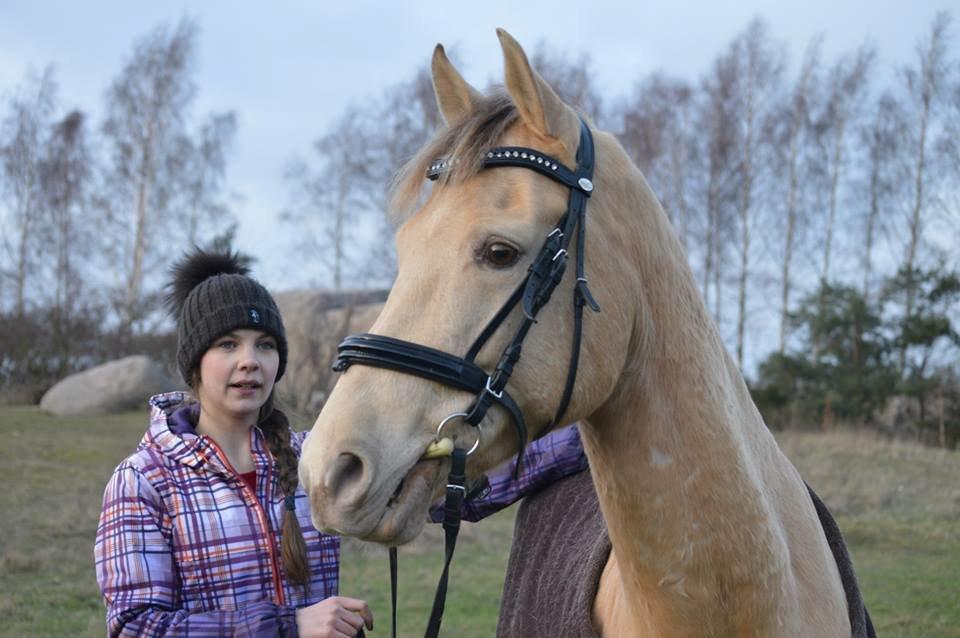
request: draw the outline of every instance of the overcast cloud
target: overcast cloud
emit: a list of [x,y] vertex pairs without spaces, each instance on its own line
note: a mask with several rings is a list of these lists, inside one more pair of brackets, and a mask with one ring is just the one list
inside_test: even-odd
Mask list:
[[909,2],[813,0],[793,3],[753,0],[734,2],[508,2],[456,3],[292,2],[280,3],[208,1],[204,2],[36,2],[0,0],[0,95],[5,97],[23,78],[25,71],[54,63],[63,107],[80,107],[99,121],[104,90],[132,51],[133,42],[164,21],[173,24],[183,16],[196,18],[201,28],[197,81],[199,90],[195,114],[234,109],[238,116],[238,134],[228,171],[228,184],[239,195],[233,206],[240,221],[239,248],[260,257],[258,269],[262,281],[276,290],[303,285],[309,279],[283,258],[286,235],[270,231],[276,214],[287,203],[288,187],[281,175],[291,155],[304,152],[351,101],[360,101],[403,79],[427,62],[437,41],[455,49],[465,77],[477,87],[499,80],[501,59],[494,28],[505,27],[530,51],[541,41],[575,55],[587,52],[607,98],[628,94],[638,78],[658,68],[693,80],[706,70],[715,55],[756,15],[768,20],[773,37],[786,41],[794,62],[813,35],[823,33],[827,60],[869,39],[878,46],[881,66],[888,71],[910,59],[916,39],[926,32],[935,13],[949,5],[925,0]]

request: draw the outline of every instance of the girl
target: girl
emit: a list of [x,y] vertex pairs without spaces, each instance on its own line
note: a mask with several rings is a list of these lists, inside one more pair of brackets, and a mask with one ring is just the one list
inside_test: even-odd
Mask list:
[[[178,324],[177,366],[193,393],[172,392],[152,397],[150,425],[137,450],[117,467],[106,487],[95,546],[96,575],[106,603],[108,635],[275,636],[352,637],[373,626],[372,615],[365,601],[338,595],[339,538],[318,532],[311,524],[307,499],[298,485],[297,462],[306,432],[292,432],[284,414],[273,406],[274,385],[283,375],[287,359],[287,343],[281,315],[270,293],[252,278],[239,255],[208,253],[197,249],[174,267],[169,304]],[[485,516],[556,479],[586,469],[586,461],[575,428],[566,428],[527,447],[521,479],[512,480],[510,466],[491,478],[488,489],[476,495],[473,519]]]

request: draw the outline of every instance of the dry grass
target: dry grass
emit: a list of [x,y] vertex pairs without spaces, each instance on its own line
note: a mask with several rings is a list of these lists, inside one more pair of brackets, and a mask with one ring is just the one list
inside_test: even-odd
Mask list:
[[798,467],[805,478],[826,501],[836,516],[881,517],[894,513],[900,518],[949,520],[958,521],[960,510],[960,455],[952,451],[929,448],[912,443],[881,438],[870,432],[837,431],[827,435],[788,432],[777,436],[782,448]]
[[787,433],[778,436],[781,446],[833,512],[846,536],[864,596],[880,637],[960,637],[960,459],[958,453],[880,438],[869,432],[862,433],[838,431],[827,434]]

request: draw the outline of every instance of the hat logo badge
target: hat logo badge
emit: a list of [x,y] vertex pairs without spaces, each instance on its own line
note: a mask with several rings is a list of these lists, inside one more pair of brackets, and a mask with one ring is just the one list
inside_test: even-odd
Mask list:
[[256,325],[261,325],[261,317],[260,313],[258,313],[256,309],[250,307],[249,312],[250,321]]

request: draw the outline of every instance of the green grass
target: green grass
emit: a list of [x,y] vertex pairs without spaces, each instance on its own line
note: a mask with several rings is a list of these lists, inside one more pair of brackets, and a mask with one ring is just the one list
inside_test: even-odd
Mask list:
[[960,454],[906,443],[883,441],[866,434],[837,432],[825,435],[789,433],[779,436],[781,446],[833,511],[846,537],[862,591],[880,637],[960,638],[960,464]]
[[[464,523],[450,571],[449,592],[442,624],[444,634],[467,638],[477,638],[494,636],[501,591],[513,525],[514,512],[512,508],[477,524]],[[430,526],[424,535],[411,547],[404,547],[399,550],[398,615],[398,636],[422,635],[432,607],[434,591],[442,570],[444,541],[439,526]],[[390,618],[390,587],[387,551],[379,548],[366,548],[355,542],[347,542],[342,563],[341,591],[346,595],[360,597],[368,601],[375,615],[379,635],[389,634]]]
[[[0,407],[0,577],[0,636],[103,636],[104,612],[92,571],[92,548],[103,486],[116,464],[134,448],[146,426],[146,412],[97,418],[54,418],[31,407]],[[864,594],[881,637],[960,638],[960,455],[905,444],[880,442],[869,436],[836,433],[827,435],[793,434],[780,436],[783,447],[834,512],[846,534]],[[504,570],[512,532],[512,509],[479,524],[464,526],[452,568],[451,585],[443,626],[445,635],[469,637],[493,636]],[[400,552],[399,635],[418,635],[424,628],[442,563],[442,532],[431,525],[426,535]],[[371,604],[378,628],[370,635],[388,635],[390,617],[388,569],[386,551],[349,541],[344,544],[341,592],[366,599]]]
[[103,608],[93,574],[92,549],[103,488],[116,463],[134,448],[146,425],[145,414],[89,418],[56,419],[33,408],[0,408],[0,480],[5,488],[0,491],[0,598],[0,636],[52,636],[81,635],[100,636],[104,634]]
[[[0,483],[0,596],[0,637],[41,636],[101,636],[105,634],[104,610],[94,576],[92,551],[103,489],[114,467],[135,448],[147,425],[147,412],[101,417],[55,418],[32,407],[0,407]],[[512,533],[513,510],[484,521],[483,528],[465,523],[451,573],[451,589],[443,626],[448,634],[469,637],[491,636],[494,632],[502,579]],[[443,541],[437,525],[432,527],[419,541],[400,550],[400,586],[399,635],[406,636],[423,632],[442,563]],[[368,600],[375,614],[377,631],[371,635],[388,635],[390,619],[389,574],[386,551],[348,540],[343,547],[341,593]]]

